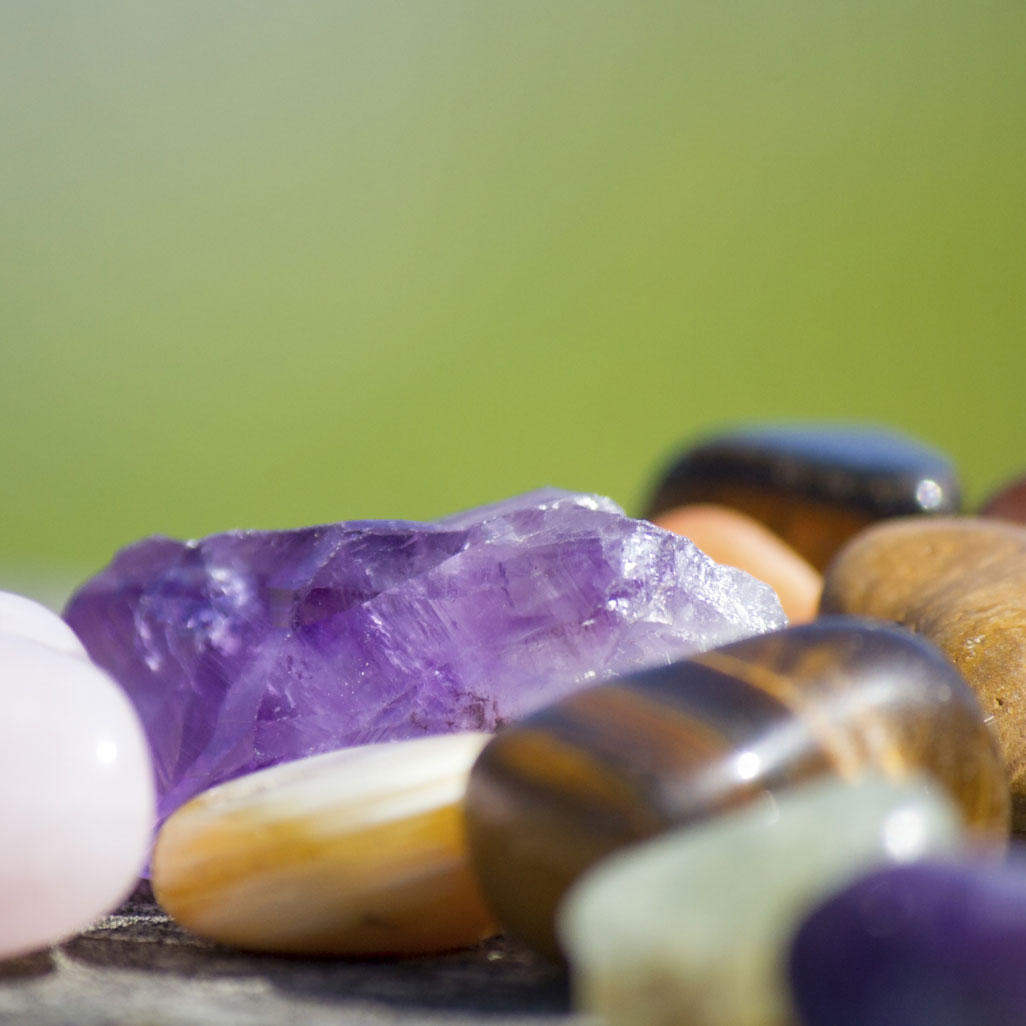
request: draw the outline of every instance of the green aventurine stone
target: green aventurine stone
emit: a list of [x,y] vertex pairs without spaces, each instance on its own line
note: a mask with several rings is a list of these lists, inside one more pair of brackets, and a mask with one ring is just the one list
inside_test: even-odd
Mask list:
[[577,1003],[612,1026],[782,1026],[793,1022],[786,982],[786,961],[790,940],[801,919],[814,905],[874,865],[907,861],[959,847],[962,827],[953,804],[926,778],[911,777],[899,784],[872,775],[853,785],[833,780],[806,785],[778,798],[769,798],[691,829],[675,831],[617,854],[598,864],[571,889],[559,912],[558,933],[570,960]]

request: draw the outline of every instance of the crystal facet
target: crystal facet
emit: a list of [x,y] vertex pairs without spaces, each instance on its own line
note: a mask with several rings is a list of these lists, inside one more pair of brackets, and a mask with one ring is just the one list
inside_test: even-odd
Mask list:
[[546,489],[432,522],[352,522],[288,531],[235,531],[188,543],[153,536],[126,549],[72,598],[65,615],[94,660],[113,674],[136,704],[153,746],[162,816],[212,784],[279,762],[352,745],[458,731],[494,729],[599,677],[659,663],[780,626],[785,618],[771,589],[740,571],[716,564],[683,538],[627,516],[610,499]]

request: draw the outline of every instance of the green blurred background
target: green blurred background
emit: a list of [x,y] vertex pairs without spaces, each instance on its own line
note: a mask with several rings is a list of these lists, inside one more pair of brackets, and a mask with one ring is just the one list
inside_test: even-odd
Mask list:
[[888,423],[932,442],[956,457],[973,498],[1026,466],[1026,4],[902,0],[642,3],[567,2],[133,3],[4,3],[0,9],[0,424],[2,428],[0,584],[53,599],[124,544],[152,531],[188,537],[236,526],[288,526],[350,517],[430,517],[546,483],[610,494],[636,510],[655,471],[679,443],[712,426],[754,419],[840,418]]

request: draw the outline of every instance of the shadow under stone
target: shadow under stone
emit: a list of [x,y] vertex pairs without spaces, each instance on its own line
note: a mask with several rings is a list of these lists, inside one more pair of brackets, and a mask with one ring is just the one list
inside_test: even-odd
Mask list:
[[56,968],[54,960],[50,951],[46,950],[0,961],[0,986],[10,981],[21,981],[41,977],[53,972]]
[[467,950],[437,956],[389,960],[379,959],[305,958],[250,953],[214,944],[192,935],[170,920],[142,887],[115,914],[60,947],[65,957],[91,966],[132,970],[153,976],[170,975],[196,980],[224,978],[259,978],[284,995],[342,1007],[356,1000],[398,1007],[499,1014],[549,1014],[569,1012],[570,1001],[565,970],[502,936]]

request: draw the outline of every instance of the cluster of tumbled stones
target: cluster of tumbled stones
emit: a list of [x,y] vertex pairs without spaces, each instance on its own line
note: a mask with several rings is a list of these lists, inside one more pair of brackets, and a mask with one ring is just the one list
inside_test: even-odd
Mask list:
[[[739,429],[693,444],[664,473],[640,522],[601,498],[546,491],[428,525],[362,523],[300,532],[238,532],[187,545],[154,538],[127,550],[73,599],[67,615],[92,658],[115,676],[135,703],[152,744],[165,816],[152,856],[153,890],[166,910],[194,932],[245,949],[299,954],[408,955],[470,945],[500,929],[569,964],[579,1005],[613,1025],[689,1023],[701,1026],[1008,1026],[1026,1021],[1026,870],[1007,835],[1026,832],[1026,500],[1018,483],[966,517],[950,462],[918,443],[884,431],[819,426]],[[773,586],[791,620],[785,628],[778,606],[748,574]]]

